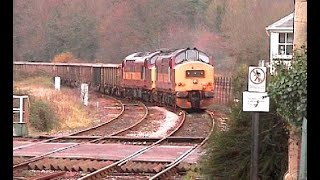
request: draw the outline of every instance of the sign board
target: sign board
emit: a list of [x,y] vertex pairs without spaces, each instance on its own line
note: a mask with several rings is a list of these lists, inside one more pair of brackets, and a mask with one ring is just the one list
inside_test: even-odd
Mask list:
[[267,68],[265,67],[256,67],[250,66],[249,69],[248,86],[248,91],[255,92],[266,92],[266,72]]
[[247,92],[243,92],[243,111],[260,112],[269,112],[269,97],[268,97],[266,92],[251,92],[245,91]]

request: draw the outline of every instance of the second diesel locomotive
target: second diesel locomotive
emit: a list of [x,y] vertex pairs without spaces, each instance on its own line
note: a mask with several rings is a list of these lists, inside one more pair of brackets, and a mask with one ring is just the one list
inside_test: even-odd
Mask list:
[[14,70],[18,70],[30,71],[41,70],[53,76],[60,76],[63,84],[79,87],[81,83],[87,83],[91,89],[94,89],[106,94],[124,97],[132,97],[142,99],[146,101],[169,106],[177,106],[184,109],[205,109],[213,103],[214,95],[214,69],[212,59],[203,52],[195,48],[182,48],[184,49],[165,50],[150,52],[137,52],[129,55],[123,60],[121,64],[75,63],[41,63],[19,62],[14,62]]

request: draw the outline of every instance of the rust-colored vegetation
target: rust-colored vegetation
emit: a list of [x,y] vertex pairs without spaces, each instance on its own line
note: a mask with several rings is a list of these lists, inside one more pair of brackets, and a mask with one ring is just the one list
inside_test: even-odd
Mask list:
[[230,75],[239,63],[250,64],[257,64],[259,59],[268,59],[268,38],[264,28],[277,20],[293,11],[293,0],[246,0],[242,1],[232,0],[199,1],[181,0],[177,1],[167,0],[146,0],[112,1],[97,0],[93,1],[26,0],[20,1],[15,0],[13,8],[13,61],[49,61],[64,62],[70,60],[67,52],[72,52],[74,59],[85,62],[120,63],[127,54],[139,51],[150,51],[163,48],[197,47],[213,56],[215,65],[215,71],[224,75]]
[[[37,107],[39,108],[31,112],[39,113],[30,117],[42,118],[34,121],[43,123],[43,119],[52,118],[50,117],[55,115],[56,119],[51,119],[58,122],[55,123],[51,122],[46,122],[50,124],[53,123],[53,126],[49,125],[44,125],[40,127],[31,124],[30,128],[33,135],[36,134],[51,133],[49,134],[60,133],[67,133],[76,130],[80,128],[84,128],[90,125],[95,122],[95,113],[93,105],[89,104],[88,108],[82,104],[80,98],[80,92],[77,92],[77,90],[67,88],[63,88],[59,91],[55,90],[50,78],[44,77],[33,77],[24,79],[23,81],[14,82],[14,92],[26,92],[30,97],[31,107]],[[33,121],[32,119],[29,120]]]
[[75,59],[72,53],[70,52],[66,52],[59,54],[54,57],[52,62],[59,63],[65,63],[70,62]]

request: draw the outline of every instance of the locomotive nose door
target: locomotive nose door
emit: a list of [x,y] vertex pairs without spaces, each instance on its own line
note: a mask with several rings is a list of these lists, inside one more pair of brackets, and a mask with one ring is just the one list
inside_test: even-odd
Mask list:
[[192,91],[189,93],[190,103],[191,101],[191,106],[194,108],[200,108],[200,99],[201,101],[200,92],[198,91]]

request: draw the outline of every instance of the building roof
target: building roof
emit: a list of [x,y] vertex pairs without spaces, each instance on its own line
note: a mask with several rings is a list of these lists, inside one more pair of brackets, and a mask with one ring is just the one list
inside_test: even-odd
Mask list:
[[269,31],[281,31],[285,30],[289,31],[293,31],[294,15],[294,13],[292,13],[284,17],[270,25],[266,27],[266,30]]

